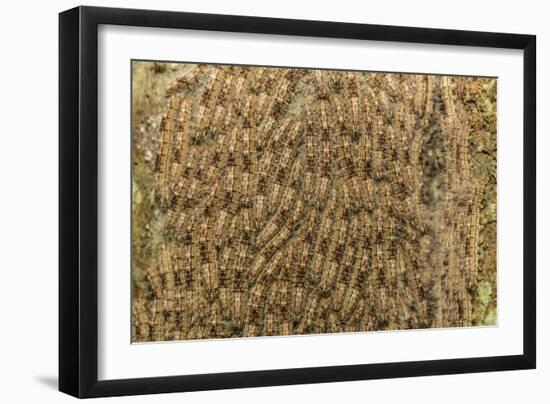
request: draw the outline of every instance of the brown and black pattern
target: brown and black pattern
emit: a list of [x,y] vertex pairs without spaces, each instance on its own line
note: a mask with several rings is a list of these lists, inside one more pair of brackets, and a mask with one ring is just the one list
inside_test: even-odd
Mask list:
[[[496,263],[496,221],[488,221],[485,211],[496,202],[496,124],[486,108],[496,105],[496,79],[403,74],[208,65],[188,65],[166,91],[168,96],[154,147],[156,158],[148,173],[153,181],[148,209],[154,211],[145,224],[136,219],[139,208],[134,207],[134,226],[148,226],[147,236],[137,236],[148,248],[134,251],[134,259],[133,338],[135,342],[152,341],[471,326],[486,323],[480,310],[479,282],[489,282],[495,291],[494,268],[480,269],[486,262]],[[134,172],[134,184],[146,181]],[[135,146],[134,160],[142,161]],[[495,153],[487,158],[487,146]]]

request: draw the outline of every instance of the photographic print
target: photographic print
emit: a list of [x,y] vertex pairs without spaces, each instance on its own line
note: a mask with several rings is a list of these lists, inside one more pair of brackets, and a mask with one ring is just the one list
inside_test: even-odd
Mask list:
[[132,342],[143,342],[338,333],[496,325],[497,316],[496,212],[497,130],[497,78],[170,62],[133,60],[132,69]]

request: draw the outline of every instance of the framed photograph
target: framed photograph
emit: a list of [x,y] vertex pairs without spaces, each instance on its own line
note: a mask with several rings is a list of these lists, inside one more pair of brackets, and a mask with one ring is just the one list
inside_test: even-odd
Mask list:
[[80,7],[59,14],[60,257],[59,390],[79,398],[524,369],[536,368],[535,225],[535,36],[526,35],[174,12]]

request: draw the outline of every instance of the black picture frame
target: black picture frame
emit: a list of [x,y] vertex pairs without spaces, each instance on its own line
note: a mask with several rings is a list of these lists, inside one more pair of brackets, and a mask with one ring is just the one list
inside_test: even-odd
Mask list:
[[[535,368],[536,364],[536,151],[536,36],[527,35],[375,25],[176,12],[86,7],[78,7],[59,14],[59,260],[59,390],[80,398],[299,384],[510,370]],[[523,50],[524,69],[523,112],[524,175],[523,204],[523,354],[506,356],[305,368],[112,380],[98,381],[98,140],[98,28],[100,24],[218,31],[416,43],[518,49]]]

